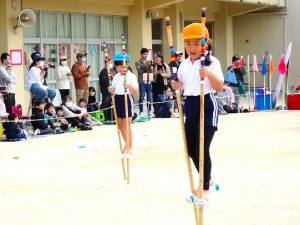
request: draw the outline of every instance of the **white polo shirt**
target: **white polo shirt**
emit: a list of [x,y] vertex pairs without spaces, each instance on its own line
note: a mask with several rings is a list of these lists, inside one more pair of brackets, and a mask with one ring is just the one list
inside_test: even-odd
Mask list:
[[[197,60],[192,63],[190,57],[182,61],[178,70],[178,78],[183,84],[184,93],[182,93],[186,96],[196,96],[200,95],[200,78],[199,71],[201,67],[201,64],[200,59]],[[224,82],[224,77],[222,72],[220,63],[218,59],[212,56],[210,56],[211,61],[212,61],[210,65],[206,67],[212,72],[223,82]],[[213,93],[216,91],[213,89],[209,80],[206,76],[204,79],[204,94]]]
[[[115,74],[117,75],[114,75],[112,83],[112,87],[114,88],[114,93],[117,95],[123,95],[125,94],[124,87],[124,76],[119,73]],[[126,82],[132,85],[133,87],[138,88],[138,85],[137,78],[134,74],[129,71],[126,74]],[[127,91],[128,94],[131,94],[129,88]]]

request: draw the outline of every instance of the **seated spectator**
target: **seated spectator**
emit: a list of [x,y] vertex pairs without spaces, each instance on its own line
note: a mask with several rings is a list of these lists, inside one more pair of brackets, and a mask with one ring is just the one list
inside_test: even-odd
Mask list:
[[52,102],[56,95],[56,94],[55,90],[43,85],[44,75],[45,77],[44,62],[45,58],[37,54],[33,57],[33,61],[29,68],[28,77],[26,85],[27,90],[29,90],[31,94],[35,96],[35,100],[38,101],[45,101],[45,97],[47,96],[49,97],[51,102]]
[[238,108],[235,102],[234,94],[231,88],[226,84],[225,83],[223,87],[223,91],[222,93],[218,93],[219,98],[218,99],[219,102],[223,108],[227,113],[236,113],[238,112]]
[[156,117],[161,118],[170,118],[171,116],[177,118],[179,117],[178,112],[178,108],[175,100],[174,99],[173,93],[170,87],[166,86],[163,92],[163,94],[158,96],[158,98],[159,102],[163,102],[158,104],[158,112],[156,116]]
[[96,100],[96,92],[95,88],[91,86],[90,88],[89,86],[89,95],[88,100],[87,111],[89,112],[98,111],[99,109],[99,105],[97,101]]
[[72,126],[73,127],[77,127],[81,129],[82,130],[92,130],[92,127],[91,127],[89,122],[86,119],[81,112],[81,108],[72,102],[72,97],[70,96],[65,96],[65,97],[63,100],[62,106],[64,114],[63,114],[67,119]]
[[22,140],[27,139],[27,132],[19,126],[18,122],[18,118],[15,114],[11,113],[8,117],[8,122],[5,122],[3,123],[4,133],[6,135],[6,139],[9,140]]
[[56,114],[59,120],[60,126],[61,129],[64,130],[66,129],[63,129],[67,127],[68,132],[72,132],[75,131],[72,127],[71,129],[71,124],[69,124],[69,123],[63,116],[63,108],[60,106],[59,106],[55,108]]
[[102,123],[98,121],[90,115],[87,111],[87,103],[85,99],[81,98],[79,101],[79,107],[81,108],[81,112],[83,116],[92,126],[96,125],[97,126],[101,126],[102,124]]
[[31,119],[34,120],[31,122],[34,129],[35,130],[34,135],[39,135],[54,134],[56,130],[52,129],[51,128],[51,124],[46,122],[45,117],[43,112],[45,107],[45,103],[41,100],[37,100],[35,103],[35,108],[32,109],[32,115]]
[[6,108],[3,98],[2,93],[0,93],[0,119],[7,118],[9,114],[6,112]]
[[54,105],[51,103],[47,103],[44,110],[44,115],[47,121],[46,123],[50,124],[51,128],[56,130],[56,134],[64,133],[63,129],[64,130],[66,130],[68,129],[68,125],[63,124],[62,127],[58,117],[56,114]]

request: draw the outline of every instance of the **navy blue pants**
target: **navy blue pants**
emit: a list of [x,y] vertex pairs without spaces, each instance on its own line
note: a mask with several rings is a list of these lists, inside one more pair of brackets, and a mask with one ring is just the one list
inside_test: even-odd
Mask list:
[[[200,96],[187,96],[184,107],[185,107],[185,111],[186,119],[185,123],[186,139],[187,143],[188,153],[192,160],[199,173],[199,157],[200,123]],[[217,102],[215,98],[212,93],[210,93],[205,95],[204,100],[204,112],[205,116],[204,127],[204,183],[203,190],[209,190],[209,182],[211,178],[211,169],[212,165],[210,155],[210,145],[212,141],[214,134],[217,129],[218,115],[218,107]]]

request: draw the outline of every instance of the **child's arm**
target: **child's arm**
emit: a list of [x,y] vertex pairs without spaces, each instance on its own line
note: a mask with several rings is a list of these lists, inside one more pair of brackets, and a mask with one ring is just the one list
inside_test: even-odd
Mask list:
[[132,75],[132,78],[130,82],[126,83],[124,83],[124,88],[128,88],[130,90],[131,94],[134,94],[138,92],[138,85],[137,78],[134,74],[130,74]]
[[223,81],[222,81],[218,78],[216,74],[211,71],[206,67],[204,67],[200,69],[200,77],[202,78],[207,77],[209,80],[211,84],[213,89],[214,89],[218,92],[221,92],[223,89]]
[[132,94],[134,94],[138,92],[138,88],[135,86],[129,83],[124,83],[124,88],[128,88]]

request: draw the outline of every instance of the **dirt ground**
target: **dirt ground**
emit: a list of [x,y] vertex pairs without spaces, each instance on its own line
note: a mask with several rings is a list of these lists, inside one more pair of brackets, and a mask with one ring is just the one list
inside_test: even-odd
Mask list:
[[[182,145],[182,140],[179,119],[154,119],[148,122],[133,125],[135,148],[134,156],[131,160],[131,184],[126,184],[122,177],[121,161],[118,157],[118,142],[115,126],[96,127],[93,131],[80,132],[33,139],[25,142],[7,143],[0,143],[0,225],[191,225],[195,224],[192,205],[184,201],[185,196],[190,193],[186,165]],[[213,178],[220,186],[220,191],[210,194],[209,203],[204,209],[204,225],[300,225],[300,219],[300,144],[300,111],[292,111],[276,112],[261,112],[220,116],[219,129],[215,136],[211,149],[213,164]]]

